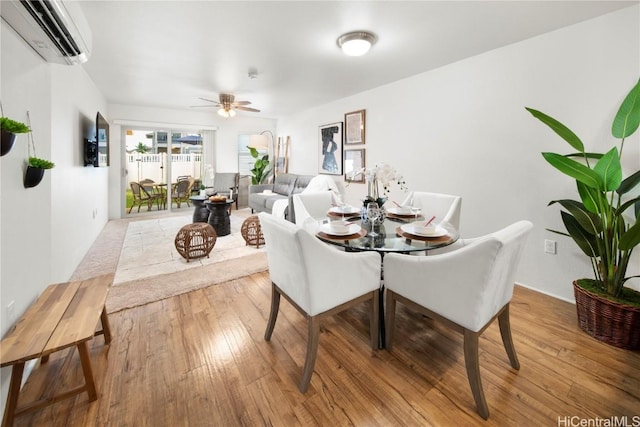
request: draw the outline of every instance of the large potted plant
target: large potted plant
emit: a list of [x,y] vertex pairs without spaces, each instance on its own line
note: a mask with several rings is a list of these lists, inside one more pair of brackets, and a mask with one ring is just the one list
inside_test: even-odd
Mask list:
[[255,160],[254,166],[251,171],[252,175],[252,185],[256,185],[260,184],[265,180],[268,175],[268,167],[270,163],[268,153],[260,157],[260,154],[256,148],[247,146],[251,155]]
[[624,285],[632,276],[627,276],[627,269],[633,249],[640,243],[640,197],[628,196],[640,181],[640,171],[635,171],[624,179],[621,163],[625,139],[633,134],[640,126],[640,80],[631,90],[622,103],[612,123],[612,136],[620,140],[619,148],[615,146],[605,153],[593,153],[585,151],[584,145],[575,133],[557,120],[537,110],[526,108],[529,112],[567,142],[577,153],[563,155],[549,152],[541,153],[547,162],[558,170],[576,181],[579,200],[552,200],[549,205],[558,204],[565,209],[560,212],[567,232],[551,231],[571,237],[582,251],[590,258],[595,279],[583,279],[573,282],[580,328],[598,339],[618,347],[633,349],[640,349],[640,293]]
[[15,141],[17,134],[22,133],[26,133],[30,132],[30,128],[25,124],[11,119],[7,117],[0,117],[0,133],[1,131],[0,140],[0,156],[3,156],[8,153],[11,149]]

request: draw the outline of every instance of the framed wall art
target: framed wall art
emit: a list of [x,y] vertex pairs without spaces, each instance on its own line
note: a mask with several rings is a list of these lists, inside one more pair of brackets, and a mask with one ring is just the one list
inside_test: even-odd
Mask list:
[[365,144],[365,139],[366,115],[364,109],[345,114],[345,145],[354,144]]
[[343,122],[337,122],[325,125],[319,127],[319,173],[333,175],[342,175],[343,137]]
[[[344,150],[344,163],[345,181],[349,182],[364,183],[365,179],[364,168],[366,167],[365,162],[365,149],[356,149],[352,150]],[[358,174],[354,172],[359,171]]]

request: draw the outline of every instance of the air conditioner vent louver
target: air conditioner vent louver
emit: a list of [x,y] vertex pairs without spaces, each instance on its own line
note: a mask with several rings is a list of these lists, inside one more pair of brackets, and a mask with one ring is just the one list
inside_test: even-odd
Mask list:
[[51,4],[47,3],[43,3],[36,1],[29,1],[21,0],[21,3],[27,10],[64,56],[78,56],[81,52],[77,45],[68,31],[64,28],[64,24],[60,20],[55,11],[51,9]]
[[6,2],[2,1],[1,15],[10,26],[39,54],[47,61],[69,64],[69,65],[82,63],[87,61],[89,57],[91,44],[91,34],[87,23],[77,2],[65,2],[61,0],[12,0]]

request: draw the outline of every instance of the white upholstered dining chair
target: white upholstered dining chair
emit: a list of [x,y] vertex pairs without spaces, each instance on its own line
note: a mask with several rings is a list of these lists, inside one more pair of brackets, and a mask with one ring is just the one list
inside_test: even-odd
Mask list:
[[271,309],[264,340],[270,341],[278,315],[280,298],[284,296],[307,320],[308,324],[307,348],[304,369],[299,385],[300,391],[304,393],[308,389],[315,364],[318,348],[321,320],[325,317],[333,315],[364,301],[371,301],[370,320],[370,344],[373,350],[378,348],[379,302],[379,295],[381,264],[379,255],[373,252],[344,252],[331,245],[322,242],[308,231],[288,221],[263,212],[258,215],[265,240],[272,290]]
[[[519,370],[519,364],[511,335],[509,315],[509,304],[513,294],[514,278],[526,238],[532,227],[529,221],[519,221],[497,232],[464,242],[461,248],[445,254],[422,257],[413,257],[396,254],[386,254],[383,265],[386,294],[386,348],[391,349],[394,337],[395,309],[397,301],[416,311],[420,312],[463,333],[466,371],[478,412],[485,420],[490,416],[481,381],[478,354],[479,336],[497,317],[504,346],[512,367]],[[404,329],[413,325],[403,325]]]
[[310,192],[295,194],[292,196],[292,200],[295,214],[295,224],[302,225],[310,218],[317,220],[322,219],[327,217],[327,213],[334,202],[334,197],[331,191],[319,191],[317,192]]
[[460,196],[451,195],[439,193],[412,191],[405,199],[402,204],[404,206],[412,205],[420,208],[427,219],[432,216],[436,216],[435,223],[439,223],[445,221],[451,224],[456,230],[460,231],[460,222],[461,206],[462,200]]

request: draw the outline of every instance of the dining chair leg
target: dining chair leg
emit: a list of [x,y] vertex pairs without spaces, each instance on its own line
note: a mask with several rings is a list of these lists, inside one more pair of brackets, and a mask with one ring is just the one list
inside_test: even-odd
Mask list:
[[264,337],[266,341],[269,341],[272,335],[277,318],[279,310],[280,294],[272,282],[272,288],[271,309],[269,318],[267,326]]
[[489,411],[483,390],[480,373],[478,350],[479,333],[464,329],[464,351],[465,363],[468,379],[478,412],[481,417],[486,420],[489,416]]
[[370,312],[370,341],[372,350],[377,350],[379,346],[379,313],[380,315],[379,305],[380,291],[375,289],[372,293],[372,308]]
[[317,356],[318,347],[320,330],[320,316],[312,316],[308,318],[308,334],[307,349],[304,368],[302,378],[300,382],[299,389],[302,393],[306,393],[308,389],[313,372]]
[[502,340],[510,362],[511,366],[516,369],[520,369],[520,365],[513,342],[510,325],[509,305],[508,303],[500,314],[499,313],[498,319]]
[[385,317],[385,346],[388,351],[392,348],[393,339],[393,335],[395,327],[395,320],[396,302],[395,293],[387,289],[386,292]]

